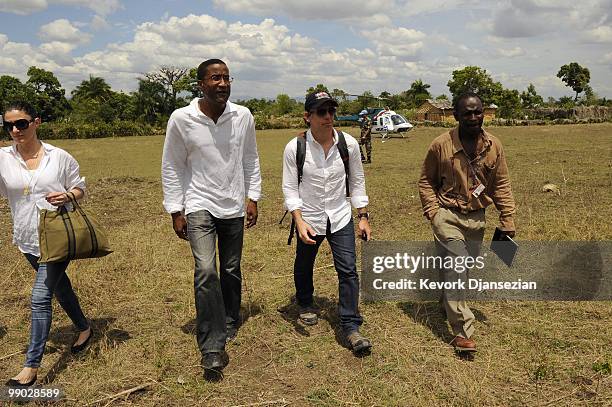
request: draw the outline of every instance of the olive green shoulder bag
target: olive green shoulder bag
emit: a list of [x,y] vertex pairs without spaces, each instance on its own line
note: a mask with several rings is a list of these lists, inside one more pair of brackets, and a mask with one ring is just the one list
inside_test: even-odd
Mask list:
[[75,259],[102,257],[112,253],[106,234],[100,226],[97,220],[81,208],[73,193],[67,194],[72,204],[72,210],[68,210],[65,206],[60,206],[57,211],[41,209],[39,223],[39,241],[41,257],[38,262],[60,262]]

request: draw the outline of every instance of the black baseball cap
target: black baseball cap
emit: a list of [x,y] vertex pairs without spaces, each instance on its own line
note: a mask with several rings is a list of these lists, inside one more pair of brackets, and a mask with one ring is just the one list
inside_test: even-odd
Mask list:
[[304,106],[306,112],[310,112],[317,109],[325,103],[330,102],[335,106],[338,107],[338,102],[334,99],[326,92],[322,91],[323,92],[314,92],[307,95]]

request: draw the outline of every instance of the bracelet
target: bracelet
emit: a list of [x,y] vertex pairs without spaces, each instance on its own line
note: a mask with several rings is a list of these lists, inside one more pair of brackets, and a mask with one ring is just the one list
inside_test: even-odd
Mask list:
[[364,219],[369,220],[369,212],[366,212],[362,213],[358,213],[356,216],[356,218],[361,220],[362,218],[366,218]]

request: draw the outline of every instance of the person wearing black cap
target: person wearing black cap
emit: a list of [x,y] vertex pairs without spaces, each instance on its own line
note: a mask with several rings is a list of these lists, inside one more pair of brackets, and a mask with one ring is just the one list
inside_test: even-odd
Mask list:
[[[358,142],[350,135],[334,130],[333,121],[338,103],[324,91],[308,94],[305,103],[304,119],[309,128],[306,132],[290,141],[284,150],[283,171],[283,190],[286,208],[291,212],[296,227],[297,243],[294,270],[294,281],[296,289],[296,298],[299,308],[299,320],[306,325],[315,325],[318,321],[317,311],[313,302],[313,268],[318,249],[326,237],[331,248],[339,281],[339,298],[338,311],[342,332],[351,350],[356,354],[368,354],[372,346],[371,342],[360,334],[359,329],[363,321],[358,309],[359,291],[359,279],[356,267],[356,246],[351,204],[357,209],[358,233],[365,240],[369,240],[371,236],[367,207],[368,201]],[[299,181],[296,155],[299,137],[305,137],[305,149],[303,170]],[[348,175],[343,163],[340,148],[348,152]],[[341,145],[343,137],[345,141],[346,149]],[[346,199],[350,192],[350,203]]]

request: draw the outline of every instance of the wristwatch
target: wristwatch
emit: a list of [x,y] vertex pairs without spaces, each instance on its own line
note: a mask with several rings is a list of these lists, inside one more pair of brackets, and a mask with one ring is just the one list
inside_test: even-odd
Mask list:
[[369,212],[366,212],[362,213],[358,213],[356,216],[357,219],[365,218],[365,219],[369,220]]

